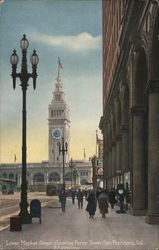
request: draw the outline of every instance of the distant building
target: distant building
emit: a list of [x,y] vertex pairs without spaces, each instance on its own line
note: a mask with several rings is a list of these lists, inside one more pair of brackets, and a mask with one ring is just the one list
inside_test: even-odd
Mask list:
[[[59,142],[61,142],[61,138],[64,137],[64,141],[68,143],[68,151],[65,155],[64,159],[65,165],[65,182],[66,188],[71,186],[71,181],[72,177],[71,168],[69,167],[70,143],[70,127],[69,108],[66,102],[65,98],[65,94],[63,90],[62,83],[59,72],[55,86],[55,90],[53,93],[53,97],[48,109],[48,155],[49,161],[43,161],[40,163],[27,163],[27,175],[28,189],[42,191],[46,190],[46,184],[52,183],[63,184],[63,161],[62,154],[59,154]],[[89,183],[92,183],[92,168],[91,163],[84,160],[79,160],[74,162],[77,172],[76,183],[77,186],[81,186],[82,188],[87,187]],[[17,188],[20,190],[22,174],[22,167],[20,163],[16,163],[16,159],[15,162],[11,164],[0,164],[0,177],[3,178],[13,179],[16,180]],[[7,186],[4,182],[2,185],[2,190],[6,190]]]

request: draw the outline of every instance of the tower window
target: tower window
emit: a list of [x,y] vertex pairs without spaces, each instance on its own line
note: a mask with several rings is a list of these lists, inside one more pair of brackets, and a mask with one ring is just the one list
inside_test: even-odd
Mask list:
[[60,101],[60,95],[58,94],[55,95],[55,100],[58,101]]

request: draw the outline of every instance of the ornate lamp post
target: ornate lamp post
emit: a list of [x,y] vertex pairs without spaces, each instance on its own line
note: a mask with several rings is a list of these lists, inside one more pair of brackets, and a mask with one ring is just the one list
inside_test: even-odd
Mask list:
[[29,43],[27,39],[25,33],[22,38],[20,43],[22,51],[22,57],[21,72],[19,73],[16,72],[18,61],[18,57],[16,53],[16,50],[13,50],[13,53],[10,58],[10,61],[12,65],[12,73],[11,75],[13,79],[13,89],[15,89],[16,85],[16,78],[19,78],[21,82],[20,86],[22,87],[23,99],[22,121],[22,176],[21,193],[20,212],[19,214],[21,217],[22,224],[26,224],[30,223],[30,216],[27,209],[28,208],[27,195],[27,191],[26,170],[26,92],[28,85],[29,87],[28,82],[29,78],[33,78],[33,86],[34,90],[36,88],[36,84],[37,72],[36,70],[39,59],[37,55],[35,50],[34,50],[32,55],[31,55],[30,59],[32,66],[32,73],[28,73],[27,66],[27,49],[29,45]]
[[64,160],[64,155],[66,151],[66,154],[68,150],[68,146],[67,142],[65,143],[64,144],[64,139],[62,136],[62,145],[61,145],[60,141],[58,145],[59,147],[59,155],[62,151],[63,161],[63,187],[65,190],[65,175]]
[[73,169],[75,165],[72,159],[72,157],[70,163],[69,161],[69,166],[71,169],[71,190],[72,188],[72,181],[73,177],[72,170]]

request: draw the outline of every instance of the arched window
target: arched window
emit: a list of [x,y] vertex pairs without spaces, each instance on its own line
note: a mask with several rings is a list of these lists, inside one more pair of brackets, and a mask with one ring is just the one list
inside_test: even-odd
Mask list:
[[7,178],[7,173],[2,173],[2,178]]
[[84,179],[81,180],[81,185],[85,185],[88,184],[88,180]]
[[13,173],[9,173],[9,179],[14,179],[14,174]]
[[14,184],[10,183],[12,184],[9,184],[8,190],[9,189],[8,191],[10,192],[14,192]]
[[34,174],[33,179],[33,183],[35,184],[39,183],[43,183],[44,181],[44,175],[42,173],[38,172],[39,173]]
[[7,191],[7,187],[4,183],[2,186],[2,193],[6,193]]
[[60,175],[56,172],[52,172],[49,176],[49,182],[55,182],[60,181]]
[[72,179],[72,177],[71,172],[67,172],[65,176],[65,181],[69,181],[69,183]]

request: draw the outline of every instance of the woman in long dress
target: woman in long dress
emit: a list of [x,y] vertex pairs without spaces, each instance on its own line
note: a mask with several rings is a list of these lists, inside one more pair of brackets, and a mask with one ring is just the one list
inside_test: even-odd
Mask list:
[[98,198],[100,213],[102,214],[102,218],[105,218],[105,214],[108,213],[108,206],[109,208],[108,201],[108,195],[107,197],[106,192],[107,191],[103,190],[102,191]]
[[95,216],[96,208],[96,203],[95,196],[93,192],[90,192],[87,199],[88,205],[87,203],[86,211],[90,212],[89,213],[89,218],[93,218],[94,214]]

